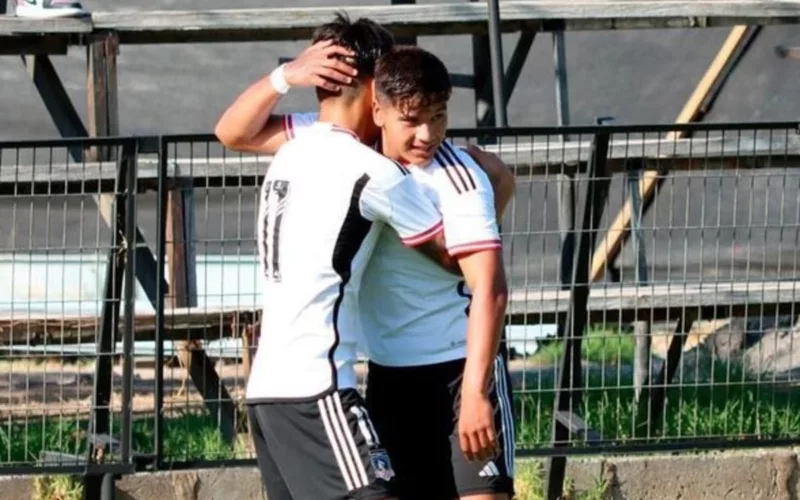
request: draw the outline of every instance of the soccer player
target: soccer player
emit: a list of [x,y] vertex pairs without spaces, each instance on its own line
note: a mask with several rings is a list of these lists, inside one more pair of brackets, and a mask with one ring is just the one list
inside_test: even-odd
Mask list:
[[[514,428],[506,350],[500,339],[508,294],[497,223],[510,198],[509,190],[499,189],[496,198],[489,179],[468,154],[444,141],[447,124],[447,105],[452,89],[445,65],[433,54],[416,47],[399,47],[379,58],[375,73],[374,119],[382,129],[382,153],[409,166],[443,215],[448,252],[458,261],[463,279],[403,248],[396,234],[382,233],[362,281],[362,322],[369,365],[366,399],[377,430],[382,436],[397,473],[400,499],[509,499],[513,497]],[[393,301],[379,300],[379,290],[393,290]],[[421,453],[419,443],[426,443]]]
[[[275,156],[261,189],[258,225],[258,245],[264,301],[259,343],[246,393],[247,407],[260,471],[270,500],[382,499],[391,497],[388,483],[395,473],[356,388],[356,343],[358,335],[359,289],[363,272],[380,234],[389,226],[405,245],[447,262],[438,252],[443,245],[441,216],[433,203],[424,195],[408,169],[363,145],[375,141],[380,133],[372,118],[372,79],[376,59],[391,49],[393,41],[386,31],[368,20],[351,21],[341,17],[315,31],[314,42],[329,40],[346,53],[357,71],[349,85],[334,92],[319,87],[319,119],[300,136],[283,146]],[[269,85],[281,88],[280,74]]]
[[[371,291],[361,290],[364,343],[371,359],[367,402],[382,418],[374,424],[387,430],[389,436],[380,433],[401,481],[404,498],[450,498],[480,495],[484,498],[506,498],[513,490],[513,427],[505,355],[495,356],[506,296],[495,217],[499,219],[513,192],[513,177],[494,156],[471,150],[493,180],[491,184],[468,155],[442,141],[446,127],[446,104],[452,88],[442,62],[423,50],[408,48],[388,57],[376,70],[376,89],[382,103],[376,102],[376,118],[384,125],[383,150],[412,166],[411,173],[427,185],[426,194],[440,204],[453,253],[467,271],[463,282],[397,248],[397,237],[383,232],[364,278]],[[240,120],[221,120],[216,133],[232,149],[271,153],[287,141],[304,135],[316,119],[315,113],[270,116],[278,97],[267,84],[250,99],[239,101]],[[343,84],[340,71],[328,72],[327,59],[314,45],[284,68],[292,86],[311,86],[324,77],[326,84]],[[470,314],[470,294],[475,295],[474,314]],[[466,355],[465,343],[470,345],[470,356]],[[492,184],[497,194],[492,200]],[[397,75],[408,72],[406,79]]]

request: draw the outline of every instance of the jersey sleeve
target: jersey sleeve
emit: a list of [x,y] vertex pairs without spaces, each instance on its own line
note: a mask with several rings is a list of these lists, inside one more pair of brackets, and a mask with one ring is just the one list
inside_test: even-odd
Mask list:
[[318,113],[314,112],[310,112],[306,113],[297,113],[287,114],[282,116],[282,127],[287,140],[291,140],[307,131],[314,123],[318,121]]
[[427,242],[443,230],[443,222],[442,217],[431,198],[427,196],[422,187],[410,173],[406,167],[396,164],[388,168],[396,168],[399,173],[386,179],[368,182],[362,194],[361,203],[362,214],[369,220],[384,222],[393,228],[398,234],[405,245],[412,247]]
[[441,181],[445,186],[441,191],[441,210],[443,217],[445,238],[450,256],[463,255],[483,250],[496,249],[501,248],[501,242],[494,204],[494,193],[490,181],[483,171],[466,152],[445,142],[439,154],[442,160]]

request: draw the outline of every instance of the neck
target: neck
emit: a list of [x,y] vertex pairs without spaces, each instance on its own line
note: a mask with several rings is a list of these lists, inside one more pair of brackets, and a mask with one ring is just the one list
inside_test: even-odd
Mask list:
[[344,128],[353,132],[357,135],[362,142],[366,142],[369,138],[367,136],[368,124],[364,123],[364,114],[357,104],[346,104],[328,101],[321,104],[319,115],[319,121],[329,123]]
[[392,150],[391,145],[391,141],[387,140],[387,134],[385,129],[382,129],[381,134],[381,153],[385,156],[391,159],[399,162],[405,164],[405,163],[401,158],[400,152]]

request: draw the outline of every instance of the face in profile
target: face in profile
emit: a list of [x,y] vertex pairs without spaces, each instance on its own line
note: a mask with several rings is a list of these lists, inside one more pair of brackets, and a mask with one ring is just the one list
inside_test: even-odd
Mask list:
[[383,153],[388,156],[402,163],[419,166],[426,166],[432,159],[445,137],[447,126],[447,102],[441,102],[433,103],[426,106],[417,106],[412,103],[392,103],[388,99],[378,98],[374,104],[374,117],[376,125],[382,129]]

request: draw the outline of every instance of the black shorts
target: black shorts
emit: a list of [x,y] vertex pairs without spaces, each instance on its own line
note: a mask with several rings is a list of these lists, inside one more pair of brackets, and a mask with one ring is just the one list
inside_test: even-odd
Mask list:
[[259,467],[269,500],[295,500],[382,499],[392,497],[391,488],[394,474],[391,462],[376,433],[361,397],[355,390],[349,389],[332,393],[316,401],[300,402],[248,404],[248,414]]
[[460,448],[457,425],[460,403],[460,391],[464,365],[464,359],[439,364],[413,367],[386,367],[369,363],[366,401],[375,426],[391,458],[397,477],[396,490],[400,499],[433,500],[451,499],[472,494],[508,493],[513,498],[514,442],[514,429],[511,384],[505,357],[499,354],[496,361],[490,398],[494,406],[495,422],[500,448],[498,455],[482,462],[468,462]]

